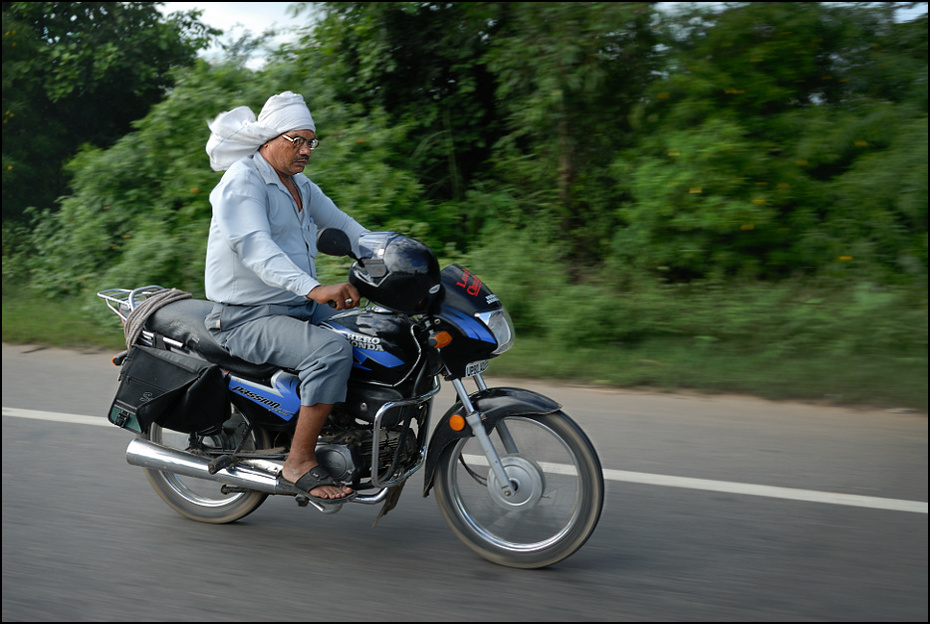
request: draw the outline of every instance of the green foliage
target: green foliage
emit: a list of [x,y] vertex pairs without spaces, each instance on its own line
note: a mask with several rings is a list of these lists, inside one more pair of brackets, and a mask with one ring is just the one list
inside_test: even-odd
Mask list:
[[67,178],[59,174],[63,163],[75,154],[83,143],[105,147],[130,130],[132,122],[144,116],[151,105],[160,100],[173,83],[172,69],[193,64],[197,51],[206,47],[217,32],[198,22],[199,12],[178,13],[164,19],[152,2],[3,2],[3,220],[20,217],[27,207],[52,208],[55,200],[67,190]]
[[[305,78],[292,72],[256,73],[228,65],[200,66],[181,76],[169,96],[135,124],[135,129],[109,149],[86,148],[69,165],[76,193],[64,198],[58,211],[40,213],[33,224],[34,261],[30,264],[30,282],[36,289],[68,292],[159,283],[202,295],[204,259],[211,212],[209,193],[222,176],[210,169],[204,148],[209,132],[205,122],[223,111],[245,104],[258,111],[269,95],[287,88],[318,94],[325,88],[310,75]],[[399,229],[440,247],[443,243],[431,231],[431,225],[441,226],[441,218],[428,225],[423,219],[418,185],[408,173],[391,168],[386,162],[390,147],[403,137],[403,127],[389,127],[378,116],[356,117],[342,105],[322,99],[314,115],[320,120],[321,147],[313,156],[314,180],[349,212],[373,229]]]
[[497,82],[496,94],[508,132],[498,144],[497,159],[503,162],[517,161],[524,166],[501,168],[505,172],[513,171],[517,176],[502,175],[503,180],[526,193],[544,192],[556,198],[553,212],[545,217],[559,219],[565,256],[577,264],[600,261],[596,237],[589,228],[592,223],[601,230],[615,225],[598,176],[615,151],[630,144],[632,137],[626,112],[641,96],[652,72],[658,68],[658,47],[651,25],[655,10],[651,3],[586,3],[538,2],[530,3],[487,3],[496,9],[493,19],[499,23],[498,32],[491,39],[486,61]]
[[848,151],[857,151],[843,172],[825,185],[833,207],[822,219],[822,230],[830,233],[831,257],[846,257],[852,269],[867,279],[880,282],[905,280],[927,285],[927,150],[928,132],[926,115],[908,115],[906,109],[885,105],[840,128]]
[[[504,301],[519,331],[534,335],[544,332],[546,327],[546,301],[565,286],[566,278],[559,265],[559,249],[552,241],[551,227],[544,222],[529,223],[526,228],[517,229],[499,222],[496,227],[489,227],[480,239],[481,243],[457,260],[477,275]],[[506,196],[483,199],[495,201],[500,205],[511,203]]]
[[[246,38],[228,45],[226,61],[176,70],[205,39],[195,20],[152,23],[150,30],[125,31],[151,14],[143,3],[4,3],[4,284],[73,295],[83,305],[96,289],[158,283],[200,293],[210,209],[208,195],[221,176],[208,169],[206,120],[239,105],[258,111],[269,95],[288,89],[306,94],[322,142],[306,172],[336,203],[371,229],[395,229],[422,239],[447,262],[461,262],[477,273],[505,302],[517,325],[531,360],[537,348],[576,355],[570,364],[543,358],[532,368],[632,383],[717,385],[694,370],[714,360],[718,378],[749,362],[789,385],[808,382],[786,363],[816,358],[811,370],[829,370],[828,361],[851,363],[846,385],[889,377],[879,369],[927,371],[927,14],[909,23],[896,23],[893,5],[878,3],[730,3],[661,10],[653,3],[325,3],[299,43],[276,50],[260,72],[242,68],[260,42]],[[95,17],[78,34],[97,51],[37,35],[68,12]],[[18,187],[36,195],[27,220],[7,221],[7,193]],[[57,165],[22,167],[59,146],[70,161],[60,177]],[[324,279],[344,279],[346,259],[319,259]],[[146,44],[166,51],[142,62],[134,54]],[[124,64],[133,64],[131,88],[119,79]],[[119,39],[89,25],[111,21]],[[113,122],[102,135],[95,123]],[[62,195],[58,209],[45,200]]]
[[778,229],[775,186],[786,183],[772,180],[772,168],[761,147],[746,137],[746,131],[737,124],[714,118],[695,128],[667,132],[653,139],[653,155],[638,154],[628,159],[618,159],[613,166],[616,178],[625,185],[633,199],[619,208],[618,214],[627,226],[617,230],[613,240],[614,256],[635,269],[662,272],[676,280],[716,274],[720,277],[739,272],[755,274],[760,273],[760,245]]
[[[633,120],[645,134],[642,141],[616,158],[610,171],[629,199],[617,210],[622,224],[612,239],[616,262],[674,281],[735,276],[781,279],[794,275],[820,273],[883,282],[901,277],[926,282],[926,100],[906,101],[926,79],[926,44],[909,37],[910,50],[900,43],[889,46],[898,31],[912,32],[912,25],[897,25],[885,8],[809,3],[753,3],[715,14],[703,10],[670,19],[671,69],[668,76],[650,86],[648,98],[634,110]],[[904,70],[893,68],[897,81],[911,80],[879,100],[874,86],[862,83],[862,74],[881,74],[888,63],[887,46],[903,60]],[[913,68],[923,49],[923,77]]]
[[60,211],[42,213],[34,226],[37,255],[33,268],[32,284],[37,288],[61,290],[113,288],[156,283],[201,293],[206,240],[211,212],[208,195],[221,176],[210,170],[204,147],[209,131],[204,123],[218,113],[216,101],[228,101],[232,106],[264,100],[263,87],[245,70],[202,65],[181,79],[166,100],[153,108],[149,115],[135,124],[136,129],[107,150],[87,148],[68,165],[74,180],[75,193],[62,199]]
[[342,3],[322,3],[323,17],[295,56],[301,61],[324,54],[335,78],[333,96],[340,101],[360,105],[367,111],[382,111],[391,125],[406,125],[410,130],[406,137],[394,146],[394,163],[416,173],[427,195],[432,198],[462,200],[468,178],[482,171],[487,152],[498,132],[492,80],[482,59],[488,44],[489,23],[483,3],[346,2]]

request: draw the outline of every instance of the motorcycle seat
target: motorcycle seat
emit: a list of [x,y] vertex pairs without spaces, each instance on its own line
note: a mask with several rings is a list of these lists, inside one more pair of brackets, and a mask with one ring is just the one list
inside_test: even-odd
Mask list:
[[156,310],[145,322],[145,329],[179,342],[205,359],[239,375],[254,379],[268,379],[281,368],[270,364],[255,364],[231,355],[227,349],[215,341],[205,325],[204,320],[214,305],[210,301],[195,299],[183,299],[169,304]]

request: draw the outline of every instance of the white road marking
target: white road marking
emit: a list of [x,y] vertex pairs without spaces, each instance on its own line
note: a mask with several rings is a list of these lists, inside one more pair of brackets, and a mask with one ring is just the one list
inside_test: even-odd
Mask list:
[[[603,469],[604,478],[608,480],[657,486],[672,487],[802,501],[928,514],[928,502],[894,499],[830,492],[722,481],[608,469]],[[541,462],[541,468],[548,473],[573,475],[577,471],[571,466]],[[487,461],[483,456],[465,455],[465,461],[479,465],[487,465]]]
[[111,423],[103,417],[97,417],[81,415],[14,408],[2,407],[2,416],[7,416],[37,420],[44,420],[76,424],[102,426],[109,427],[115,429],[117,428]]
[[[608,480],[657,486],[671,487],[802,501],[916,513],[928,514],[928,502],[923,502],[802,489],[683,477],[607,469],[603,469],[604,478]],[[118,428],[101,417],[3,407],[2,416],[107,427],[117,432]],[[546,464],[542,467],[548,472],[571,475],[575,470],[569,466]],[[484,457],[466,456],[466,460],[484,464]]]
[[651,485],[667,486],[710,491],[812,502],[928,514],[928,502],[904,500],[774,486],[761,485],[672,476],[604,469],[605,478],[621,481]]

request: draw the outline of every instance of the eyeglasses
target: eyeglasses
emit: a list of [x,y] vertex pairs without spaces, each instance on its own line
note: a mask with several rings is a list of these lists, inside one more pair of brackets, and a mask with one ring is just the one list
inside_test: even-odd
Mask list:
[[311,151],[319,147],[319,141],[316,137],[309,140],[299,136],[292,138],[282,133],[281,137],[291,142],[292,146],[298,150],[305,145],[307,145]]

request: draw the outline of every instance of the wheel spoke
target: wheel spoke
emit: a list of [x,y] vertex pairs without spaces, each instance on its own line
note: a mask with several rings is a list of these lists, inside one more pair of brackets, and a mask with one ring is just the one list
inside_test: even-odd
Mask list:
[[475,438],[462,439],[448,449],[440,462],[437,495],[441,510],[458,536],[475,551],[496,562],[521,567],[538,567],[564,558],[581,546],[596,526],[603,500],[603,484],[599,462],[587,438],[566,415],[508,416],[495,425],[506,451],[501,454],[501,463],[515,491],[509,496],[493,474],[489,474],[488,463]]
[[[248,491],[236,491],[223,493],[221,484],[215,481],[184,476],[165,471],[146,469],[148,480],[160,497],[171,507],[183,515],[194,520],[212,523],[225,523],[234,521],[252,512],[267,498],[267,494]],[[242,424],[242,414],[234,413],[221,432],[203,439],[203,448],[218,452],[230,452],[238,446],[246,429]],[[188,450],[192,445],[189,435],[167,430],[154,424],[149,427],[148,439],[158,444],[182,451]],[[252,430],[242,447],[243,451],[266,447],[267,439],[263,432]]]

